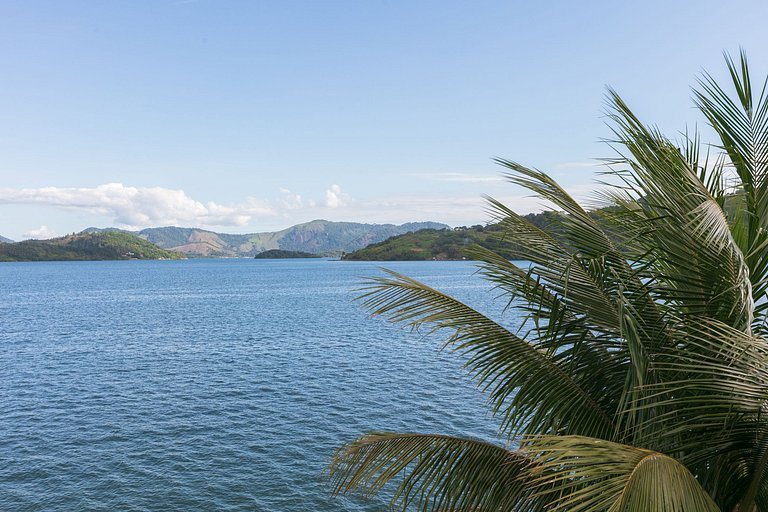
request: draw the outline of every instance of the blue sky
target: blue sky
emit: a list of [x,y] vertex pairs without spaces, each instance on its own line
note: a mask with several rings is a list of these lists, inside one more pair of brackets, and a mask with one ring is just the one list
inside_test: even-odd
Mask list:
[[594,159],[612,155],[600,140],[611,135],[602,116],[605,85],[615,87],[643,119],[672,134],[702,121],[692,107],[689,89],[703,68],[723,77],[723,49],[734,53],[743,45],[758,77],[768,72],[768,2],[665,2],[363,1],[232,1],[218,0],[44,1],[0,2],[0,233],[15,239],[79,231],[88,226],[144,227],[174,224],[232,232],[271,231],[316,218],[380,223],[431,220],[457,225],[484,222],[483,192],[504,200],[521,213],[542,209],[540,204],[498,178],[499,169],[490,159],[498,155],[549,171],[580,198],[594,188]]

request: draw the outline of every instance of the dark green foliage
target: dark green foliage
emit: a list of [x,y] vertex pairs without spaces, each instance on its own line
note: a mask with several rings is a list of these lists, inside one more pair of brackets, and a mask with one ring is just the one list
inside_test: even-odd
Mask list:
[[11,244],[0,244],[0,261],[47,261],[70,260],[112,260],[135,259],[184,259],[183,255],[175,252],[164,250],[147,241],[128,233],[106,231],[77,234],[49,240],[29,240]]
[[[356,261],[448,260],[472,259],[472,249],[478,246],[495,252],[511,259],[517,258],[514,240],[506,236],[502,226],[492,224],[487,226],[477,225],[469,227],[459,227],[452,229],[425,229],[392,237],[382,242],[372,244],[360,250],[344,255],[341,259]],[[555,226],[560,216],[557,212],[544,212],[524,216],[536,227]]]
[[290,251],[275,249],[271,250],[268,250],[258,254],[253,258],[258,259],[280,259],[315,258],[320,258],[320,255],[299,251]]

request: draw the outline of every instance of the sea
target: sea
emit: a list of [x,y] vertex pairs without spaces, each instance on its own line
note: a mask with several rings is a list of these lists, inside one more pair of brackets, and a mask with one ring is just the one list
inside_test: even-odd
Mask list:
[[440,349],[447,335],[415,332],[369,314],[357,301],[364,278],[383,275],[382,266],[413,277],[465,301],[487,314],[499,316],[507,303],[477,273],[473,262],[350,262],[325,259],[281,260],[227,259],[192,259],[184,261],[121,261],[0,263],[0,511],[386,511],[390,496],[331,496],[326,469],[336,449],[367,431],[439,433],[497,441],[498,420],[490,415],[485,397],[469,379],[460,355]]

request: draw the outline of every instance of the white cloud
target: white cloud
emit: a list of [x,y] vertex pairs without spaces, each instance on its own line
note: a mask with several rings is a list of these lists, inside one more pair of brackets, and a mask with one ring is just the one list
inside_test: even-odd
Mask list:
[[349,197],[348,195],[343,193],[339,185],[334,184],[330,186],[330,188],[326,190],[325,194],[325,198],[324,205],[329,208],[335,209],[347,205]]
[[[173,225],[210,228],[220,231],[254,232],[282,229],[290,225],[319,218],[337,221],[352,221],[382,223],[396,223],[431,220],[454,225],[465,225],[481,223],[490,220],[487,204],[480,194],[469,190],[463,190],[455,194],[431,194],[415,193],[354,199],[337,184],[333,184],[313,198],[305,197],[287,188],[280,188],[272,201],[248,198],[236,204],[227,205],[193,199],[183,191],[157,187],[141,188],[114,183],[88,188],[70,188],[52,187],[19,189],[11,188],[0,188],[0,204],[26,204],[52,206],[75,212],[81,217],[91,214],[112,219],[107,224],[130,229]],[[522,214],[539,211],[548,207],[543,200],[530,196],[528,191],[513,187],[510,194],[493,194],[515,211]],[[567,187],[580,201],[594,194],[596,185],[579,183]],[[30,231],[27,236],[56,236],[51,232],[43,231],[44,226],[37,230]],[[57,223],[56,228],[62,230],[72,229]]]
[[284,208],[289,210],[302,208],[304,206],[304,202],[301,195],[294,193],[290,190],[286,188],[279,188],[281,195],[281,204]]
[[140,227],[170,225],[229,226],[247,226],[253,218],[276,215],[274,208],[264,202],[249,198],[245,203],[234,207],[222,205],[212,202],[204,203],[190,198],[184,191],[157,187],[145,188],[131,187],[118,183],[110,183],[91,188],[72,188],[50,187],[22,189],[0,188],[0,203],[31,204],[40,204],[54,206],[97,214],[111,216],[116,224],[125,227]]
[[25,233],[24,234],[24,238],[29,239],[43,240],[57,237],[59,235],[51,229],[45,225],[43,225],[36,229],[33,229]]
[[[129,229],[172,225],[202,227],[231,227],[242,228],[259,226],[266,219],[290,219],[300,215],[322,217],[332,210],[344,210],[351,202],[350,196],[342,191],[338,184],[331,185],[324,193],[322,200],[307,199],[287,188],[280,188],[278,197],[271,201],[249,198],[233,206],[197,200],[187,195],[183,190],[158,187],[133,187],[118,183],[110,183],[88,188],[61,187],[23,188],[0,188],[0,204],[26,204],[51,206],[71,211],[111,218],[111,225]],[[347,212],[352,218],[355,213]]]

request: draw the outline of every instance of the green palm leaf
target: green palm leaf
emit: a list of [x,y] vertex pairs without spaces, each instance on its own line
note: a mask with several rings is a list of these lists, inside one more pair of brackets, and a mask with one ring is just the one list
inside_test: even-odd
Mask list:
[[[425,326],[432,332],[446,328],[451,333],[445,345],[467,356],[466,366],[482,388],[489,393],[494,413],[502,412],[502,430],[513,436],[524,428],[532,428],[542,431],[587,432],[597,436],[608,436],[615,430],[610,411],[601,408],[601,395],[593,396],[579,384],[579,380],[562,367],[544,351],[513,334],[499,324],[459,301],[415,280],[388,270],[389,278],[372,278],[362,297],[364,306],[375,315],[384,315],[392,321],[405,323],[415,329]],[[588,376],[581,375],[580,379],[588,381]]]
[[481,441],[436,435],[385,433],[371,433],[337,451],[329,470],[334,494],[345,494],[359,489],[366,495],[377,493],[386,483],[400,478],[391,503],[393,509],[405,510],[412,505],[418,510],[495,511],[507,510],[530,511],[544,510],[542,502],[534,497],[523,479],[531,461],[523,454]]
[[[629,232],[632,236],[622,241],[633,254],[633,260],[650,264],[649,273],[659,284],[660,300],[674,303],[686,313],[716,318],[740,328],[749,328],[752,322],[754,305],[748,268],[744,255],[732,236],[726,214],[701,181],[694,166],[676,146],[655,130],[644,126],[615,92],[611,91],[610,98],[618,141],[630,155],[615,160],[613,164],[625,166],[615,172],[627,185],[624,201],[619,205],[622,224],[621,232]],[[643,227],[642,234],[633,226]]]
[[536,463],[530,471],[533,485],[541,485],[538,496],[549,496],[552,511],[591,512],[613,511],[638,512],[714,512],[720,510],[707,493],[685,467],[674,459],[658,452],[581,436],[538,436],[525,439],[525,449]]
[[[584,335],[579,342],[570,333],[574,327],[573,321],[563,318],[546,318],[535,311],[545,312],[540,296],[529,297],[535,308],[524,306],[541,326],[542,320],[547,328],[534,333],[537,343],[543,338],[558,339],[557,357],[569,358],[573,347],[582,355],[595,354],[595,349],[588,352],[581,349],[594,337],[606,354],[601,361],[592,361],[591,372],[604,365],[612,370],[618,366],[623,366],[625,378],[615,379],[603,389],[602,394],[612,389],[613,410],[634,411],[635,415],[621,413],[615,436],[632,427],[642,413],[630,407],[632,401],[637,400],[641,386],[653,380],[652,363],[649,355],[657,346],[669,343],[664,314],[655,303],[642,273],[643,266],[633,265],[616,247],[604,230],[545,174],[505,161],[505,165],[525,176],[518,182],[570,211],[558,226],[572,243],[559,242],[555,236],[535,227],[497,201],[491,200],[491,205],[500,224],[506,228],[505,235],[529,251],[520,253],[533,263],[527,272],[539,290],[546,290],[549,297],[543,299],[550,304],[556,298],[558,314],[578,319],[584,328],[577,331]],[[494,282],[506,290],[521,284],[507,264],[492,258],[484,262],[485,274]],[[622,383],[620,391],[615,390],[617,381]],[[570,358],[572,366],[579,358]],[[482,260],[484,254],[475,254]],[[523,295],[529,293],[522,287]]]
[[[699,90],[693,91],[696,104],[719,136],[721,141],[720,148],[725,151],[738,177],[738,185],[730,190],[734,204],[730,211],[732,230],[739,246],[747,258],[755,297],[765,298],[768,291],[768,259],[764,255],[768,237],[768,96],[766,88],[768,81],[764,82],[757,98],[752,88],[746,57],[742,50],[738,65],[726,54],[726,61],[736,95],[733,99],[709,74],[705,74],[699,82]],[[757,306],[757,311],[762,312],[768,307],[767,301],[763,300]]]

